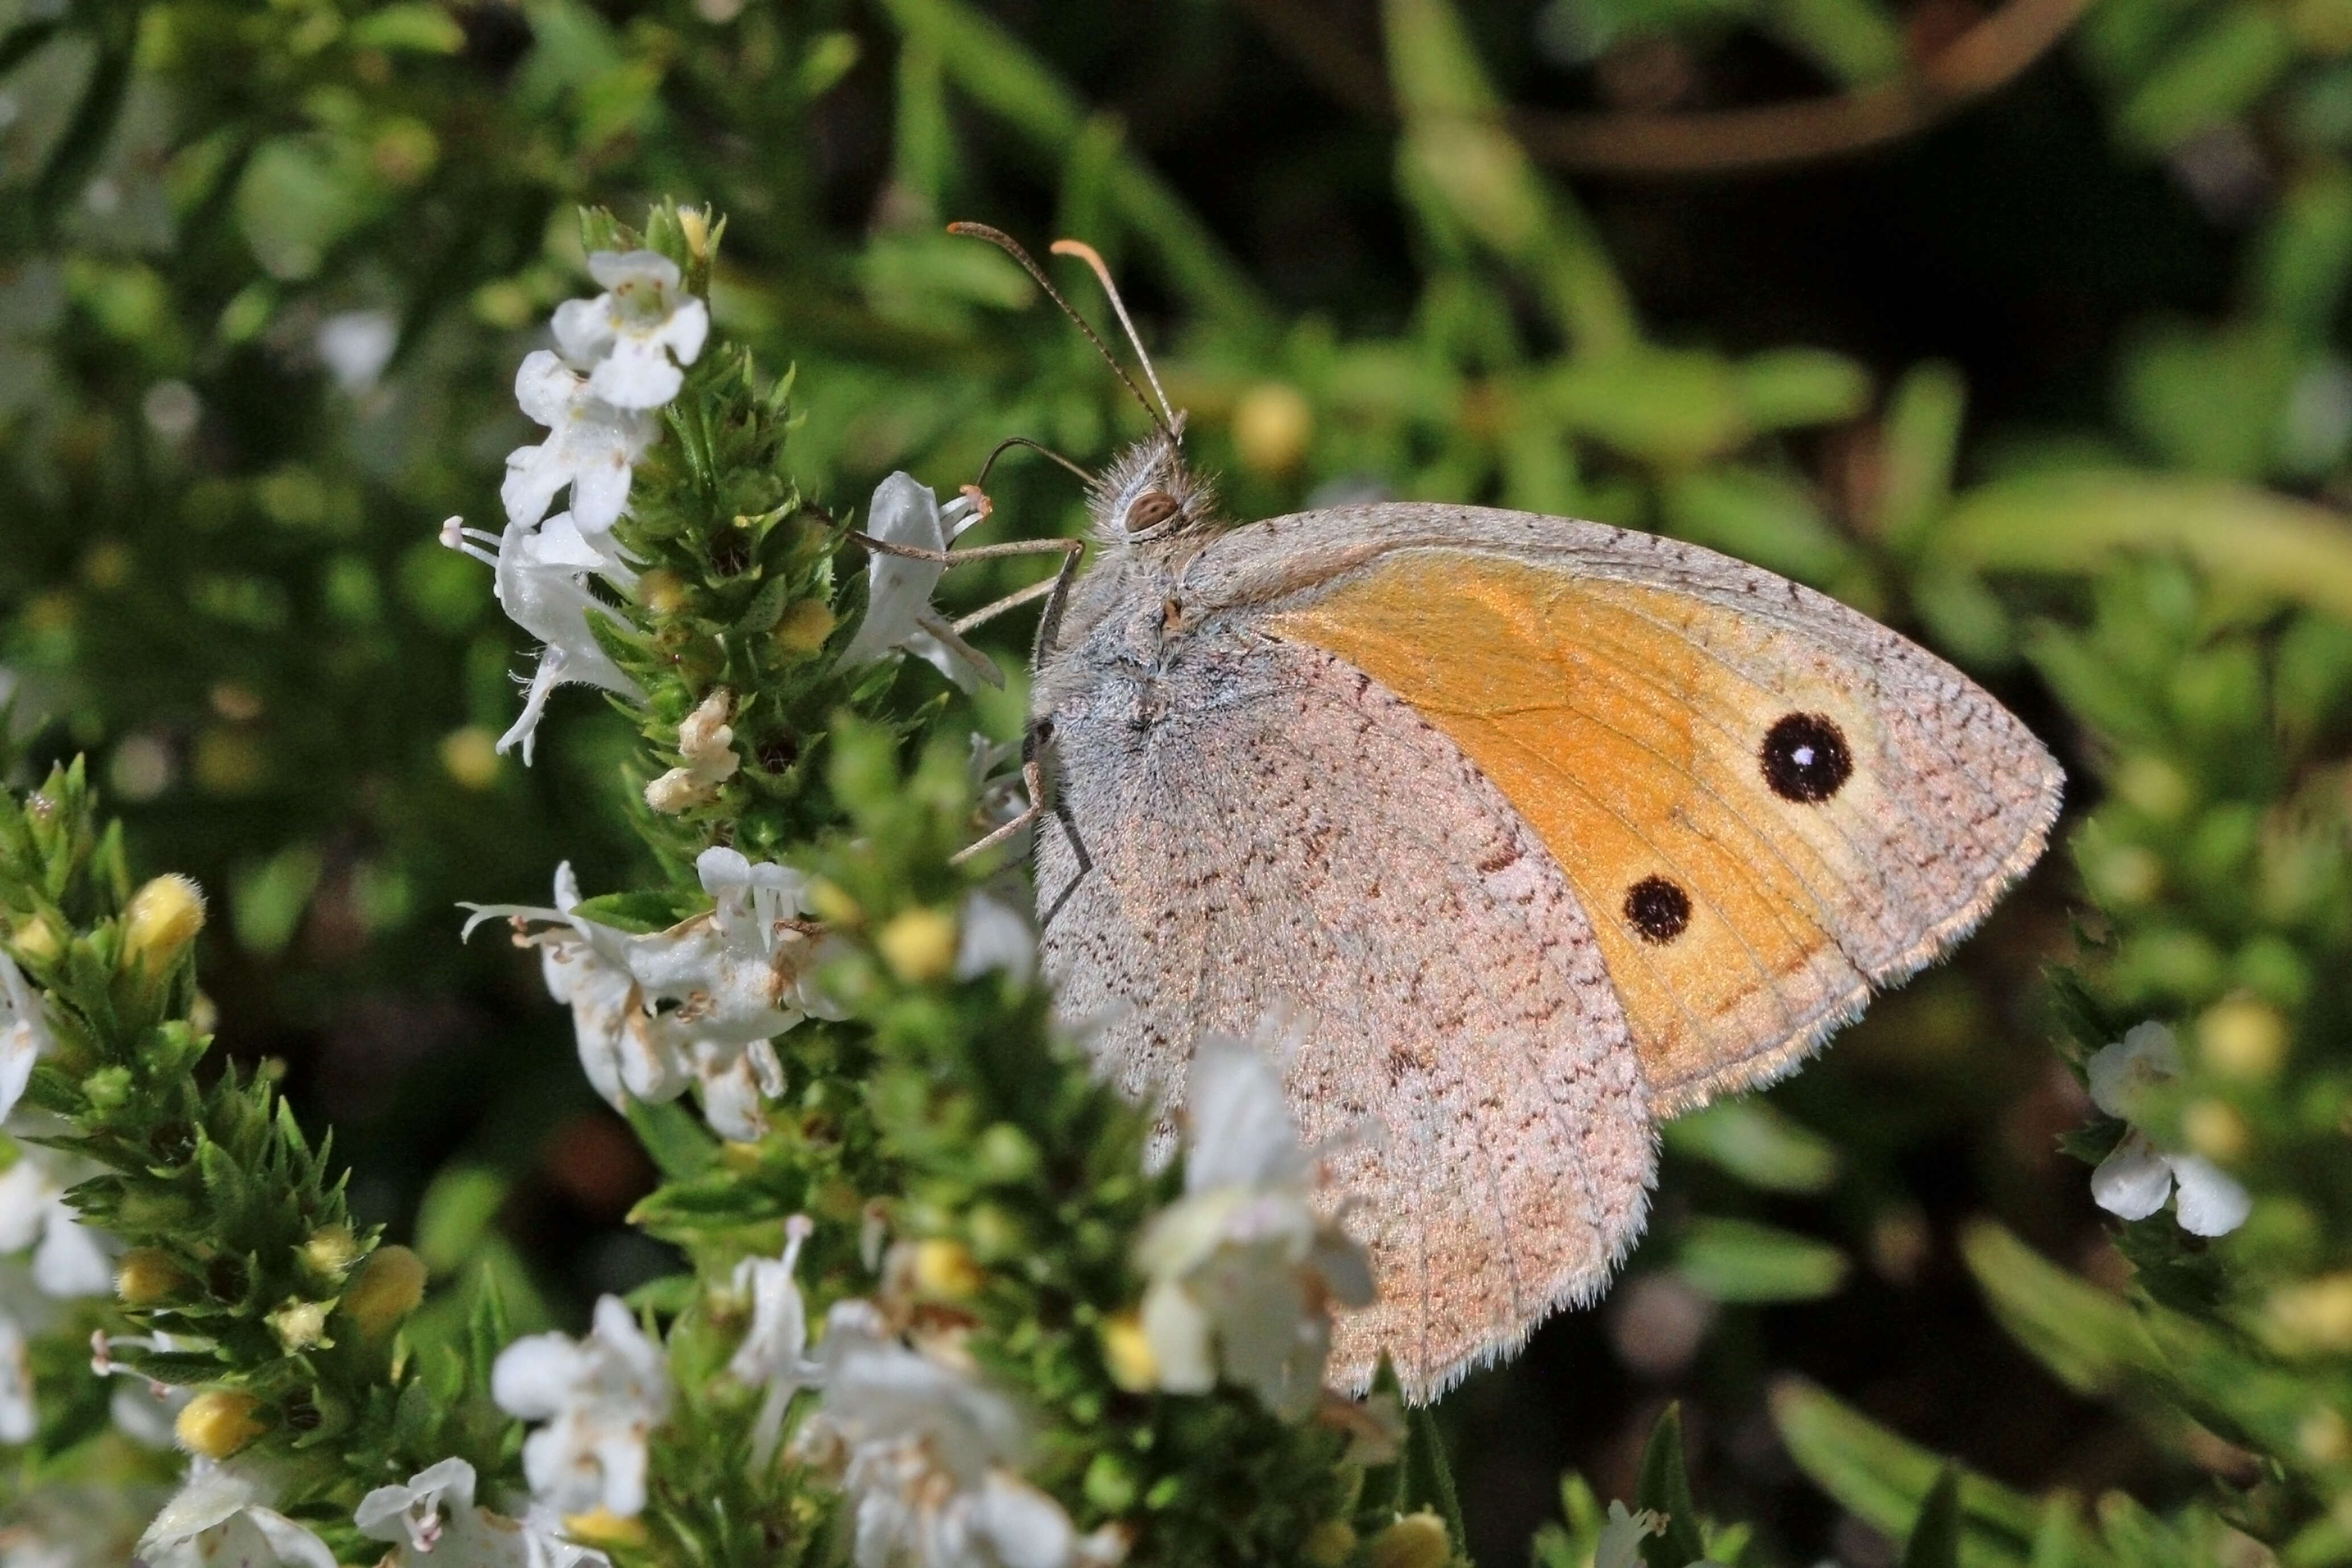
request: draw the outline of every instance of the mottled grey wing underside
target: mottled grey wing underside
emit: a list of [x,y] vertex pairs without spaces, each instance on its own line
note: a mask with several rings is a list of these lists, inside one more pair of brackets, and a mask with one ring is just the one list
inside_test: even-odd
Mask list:
[[1411,1399],[1432,1398],[1466,1372],[1516,1348],[1547,1314],[1593,1295],[1641,1228],[1654,1155],[1641,1071],[1585,919],[1552,860],[1462,752],[1386,690],[1330,654],[1205,626],[1144,686],[1108,678],[1055,706],[1055,815],[1039,826],[1036,871],[1046,960],[1066,1017],[1101,1021],[1093,1047],[1116,1081],[1141,1097],[1181,1084],[1193,1040],[1209,1029],[1245,1036],[1269,1013],[1290,1011],[1311,1026],[1287,1077],[1309,1143],[1330,1142],[1326,1190],[1372,1254],[1380,1300],[1339,1323],[1331,1382],[1361,1390],[1387,1352]]

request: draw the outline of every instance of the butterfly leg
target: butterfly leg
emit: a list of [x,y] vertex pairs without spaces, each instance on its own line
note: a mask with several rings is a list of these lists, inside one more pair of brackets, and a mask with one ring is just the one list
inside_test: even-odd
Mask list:
[[1022,774],[1030,803],[1022,812],[949,858],[950,865],[959,865],[1005,841],[1034,824],[1045,812],[1045,781],[1038,753],[1040,735],[1050,733],[1050,722],[1042,721],[1033,726],[1029,741],[1025,742]]

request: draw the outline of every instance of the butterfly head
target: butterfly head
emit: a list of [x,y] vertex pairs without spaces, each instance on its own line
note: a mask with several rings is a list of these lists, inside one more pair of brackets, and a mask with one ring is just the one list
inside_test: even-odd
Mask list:
[[1108,543],[1136,543],[1175,537],[1217,525],[1213,482],[1186,463],[1181,448],[1184,416],[1178,412],[1167,428],[1129,447],[1097,479],[1088,501],[1097,537]]

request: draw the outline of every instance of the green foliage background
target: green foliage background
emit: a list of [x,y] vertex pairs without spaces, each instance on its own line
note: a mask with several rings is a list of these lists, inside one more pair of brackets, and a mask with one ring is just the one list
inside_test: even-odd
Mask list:
[[[845,516],[893,467],[950,490],[1008,434],[1097,463],[1143,418],[1009,261],[940,229],[953,216],[1092,240],[1118,268],[1235,513],[1265,516],[1339,493],[1486,501],[1673,531],[1816,584],[1926,640],[2011,700],[2069,763],[2068,843],[1954,963],[1891,996],[1795,1081],[1672,1127],[1657,1222],[1618,1290],[1441,1407],[1478,1559],[1576,1562],[1671,1397],[1724,1560],[1893,1562],[1946,1455],[1969,1468],[1937,1526],[1964,1562],[2205,1562],[2267,1542],[2298,1563],[2352,1556],[2352,872],[2346,864],[2352,649],[2352,390],[2341,299],[2352,265],[2352,14],[2337,0],[2097,0],[2031,68],[1943,121],[1857,156],[1695,176],[1572,176],[1539,163],[1537,116],[1670,114],[1900,88],[1977,15],[1959,0],[1311,4],[584,4],[0,0],[0,647],[37,763],[82,752],[127,819],[132,866],[190,871],[216,899],[201,968],[230,1056],[275,1062],[306,1125],[334,1125],[358,1220],[387,1224],[446,1279],[487,1263],[522,1330],[666,1272],[671,1254],[621,1223],[655,1166],[581,1081],[565,1019],[510,949],[454,941],[457,899],[539,901],[562,858],[595,890],[643,880],[615,773],[635,764],[628,725],[577,689],[559,698],[531,771],[488,753],[514,712],[518,645],[478,569],[434,542],[443,515],[490,520],[504,453],[531,437],[509,384],[552,304],[583,290],[578,205],[709,204],[730,216],[713,311],[765,367],[796,366],[788,465],[806,498]],[[2259,1198],[2245,1231],[2210,1250],[2100,1215],[2062,1138],[2094,1120],[2071,1063],[2147,1016],[2177,1024],[2191,1067],[2162,1125],[2233,1168]],[[1075,531],[1082,512],[1066,475],[1016,457],[996,471],[989,540]],[[322,326],[382,311],[398,335],[378,374],[339,381],[320,355]],[[990,629],[1013,689],[974,699],[975,726],[1015,735],[1024,625]],[[976,605],[1037,573],[1005,563],[950,577],[947,594]]]

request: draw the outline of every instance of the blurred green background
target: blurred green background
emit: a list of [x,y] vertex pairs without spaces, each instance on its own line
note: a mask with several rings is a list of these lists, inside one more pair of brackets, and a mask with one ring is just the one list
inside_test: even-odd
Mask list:
[[[579,1075],[568,1025],[522,953],[456,941],[458,899],[539,902],[562,858],[593,892],[622,884],[638,850],[615,802],[629,735],[591,693],[564,691],[528,771],[489,749],[515,711],[521,650],[480,569],[434,542],[444,515],[492,520],[504,453],[534,437],[509,389],[552,304],[584,289],[575,206],[706,201],[728,216],[716,318],[797,384],[799,482],[839,511],[895,467],[950,491],[1003,436],[1033,436],[1092,466],[1145,426],[1107,371],[1003,257],[941,232],[949,217],[1092,240],[1111,261],[1238,517],[1369,495],[1489,502],[1673,531],[1814,584],[1924,639],[2011,701],[2069,764],[2071,826],[2114,790],[2126,814],[2047,862],[1955,962],[1888,997],[1796,1080],[1672,1129],[1656,1221],[1618,1289],[1444,1404],[1478,1559],[1520,1562],[1569,1466],[1621,1496],[1658,1410],[1683,1399],[1701,1497],[1797,1561],[1893,1562],[1886,1539],[1802,1476],[1770,1415],[1795,1375],[2012,1486],[2185,1500],[2253,1462],[2209,1431],[2065,1386],[2000,1331],[1961,1257],[1963,1226],[1988,1215],[2097,1284],[2128,1272],[2058,1139],[2090,1113],[2058,1057],[2042,968],[2094,946],[2110,1005],[2180,1011],[2244,990],[2294,1010],[2330,985],[2345,934],[2334,881],[2284,913],[2242,895],[2283,812],[2341,839],[2352,555],[2340,518],[2352,426],[2341,296],[2352,259],[2352,5],[2344,0],[1303,0],[415,3],[0,0],[0,648],[35,761],[86,750],[129,823],[138,866],[191,871],[215,899],[204,973],[230,1055],[281,1060],[306,1121],[334,1125],[359,1214],[413,1237],[445,1275],[485,1262],[509,1278],[523,1326],[658,1273],[663,1252],[620,1223],[653,1171]],[[1076,529],[1075,484],[1018,456],[997,469],[988,540]],[[1035,574],[1011,564],[949,581],[973,605]],[[2145,929],[2078,914],[2084,884],[2111,910],[2153,909]],[[1019,684],[973,722],[1014,734]],[[1027,624],[992,645],[1017,669]]]

